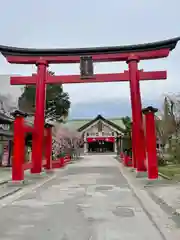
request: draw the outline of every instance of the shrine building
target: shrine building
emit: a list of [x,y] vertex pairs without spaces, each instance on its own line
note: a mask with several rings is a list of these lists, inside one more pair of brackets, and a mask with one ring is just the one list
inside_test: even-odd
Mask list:
[[121,118],[117,118],[107,119],[100,115],[99,114],[96,118],[92,119],[81,119],[69,120],[68,123],[72,125],[77,131],[81,133],[84,141],[84,153],[93,152],[91,153],[102,152],[117,152],[118,145],[117,137],[123,137],[125,129],[125,126]]

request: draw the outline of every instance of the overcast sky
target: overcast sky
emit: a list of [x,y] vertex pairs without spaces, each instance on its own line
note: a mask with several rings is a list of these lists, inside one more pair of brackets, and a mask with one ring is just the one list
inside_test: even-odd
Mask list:
[[[1,0],[0,28],[0,44],[5,45],[9,45],[21,47],[46,48],[64,47],[65,48],[75,47],[108,46],[134,44],[157,41],[175,37],[180,35],[180,0],[153,0],[149,1],[145,0],[93,0],[89,1],[79,0],[14,0]],[[142,97],[147,99],[158,98],[165,93],[174,92],[179,92],[180,88],[180,43],[167,59],[141,62],[139,67],[145,70],[168,70],[168,81],[148,82],[141,84]],[[88,101],[93,101],[102,100],[106,98],[129,98],[129,88],[128,83],[108,83],[104,84],[87,84],[67,85],[63,88],[69,92],[71,99],[74,103]],[[30,74],[36,69],[31,66],[13,65],[6,63],[2,56],[0,58],[0,74]],[[96,72],[121,72],[128,68],[125,63],[95,64]],[[54,65],[50,68],[58,74],[68,74],[79,73],[79,65]],[[20,92],[20,87],[9,86],[7,79],[6,82],[1,83],[0,91],[5,94],[9,92],[14,94],[14,96],[18,96]]]

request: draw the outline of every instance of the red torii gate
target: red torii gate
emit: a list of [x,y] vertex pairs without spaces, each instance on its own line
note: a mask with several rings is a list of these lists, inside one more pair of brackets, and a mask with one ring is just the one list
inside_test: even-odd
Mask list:
[[[33,139],[32,160],[33,164],[32,173],[40,173],[42,166],[42,152],[43,142],[44,120],[45,92],[45,85],[49,83],[82,83],[105,82],[130,81],[130,88],[132,112],[133,124],[132,130],[133,142],[133,164],[137,169],[138,172],[142,172],[146,171],[145,162],[145,141],[142,123],[142,112],[139,80],[153,80],[166,79],[166,71],[161,71],[145,72],[141,70],[138,70],[138,62],[141,60],[147,60],[151,59],[164,58],[168,56],[171,50],[173,50],[180,38],[175,38],[169,40],[152,43],[136,45],[115,47],[86,48],[76,49],[30,49],[0,46],[0,51],[6,58],[9,63],[20,64],[36,64],[37,68],[37,74],[27,77],[11,77],[11,84],[15,85],[30,84],[36,84],[36,108],[34,124],[34,131],[35,133]],[[84,56],[86,57],[90,57],[92,61],[97,62],[122,61],[126,61],[128,65],[129,70],[123,73],[107,74],[99,74],[83,77],[78,75],[60,76],[51,76],[47,74],[47,70],[48,64],[67,63],[79,63]]]

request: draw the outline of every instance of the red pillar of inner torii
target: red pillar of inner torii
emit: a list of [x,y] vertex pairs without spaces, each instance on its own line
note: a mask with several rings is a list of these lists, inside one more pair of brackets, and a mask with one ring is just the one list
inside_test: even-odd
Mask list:
[[[37,173],[41,172],[42,160],[42,142],[44,126],[45,94],[45,84],[52,83],[80,83],[107,82],[130,81],[131,98],[133,125],[133,156],[137,164],[137,171],[145,171],[145,166],[144,162],[145,158],[145,146],[144,135],[142,125],[141,100],[139,84],[139,80],[149,80],[166,79],[166,72],[164,71],[143,72],[138,70],[138,61],[152,59],[167,57],[172,49],[174,49],[180,38],[172,39],[160,42],[137,45],[128,46],[95,48],[77,49],[26,49],[9,47],[0,45],[0,51],[6,58],[9,63],[22,64],[36,64],[38,69],[37,74],[29,77],[11,77],[11,84],[21,85],[24,84],[36,84],[36,110],[34,124],[35,131],[33,137],[33,168],[32,172]],[[128,62],[129,70],[123,73],[111,74],[98,74],[86,77],[77,75],[65,76],[47,76],[47,65],[53,63],[53,64],[64,63],[77,63],[81,62],[82,58],[90,59],[94,62],[124,61]]]
[[148,107],[143,109],[142,111],[145,116],[145,132],[146,140],[147,158],[148,177],[150,179],[157,179],[158,177],[158,164],[156,146],[157,148],[156,139],[156,134],[155,117],[155,113],[159,110],[150,106]]

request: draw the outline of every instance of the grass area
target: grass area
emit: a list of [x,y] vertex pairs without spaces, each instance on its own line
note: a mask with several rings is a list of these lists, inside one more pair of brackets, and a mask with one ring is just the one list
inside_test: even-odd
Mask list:
[[159,172],[167,176],[172,179],[180,181],[180,164],[176,165],[171,165],[163,166],[159,167]]

